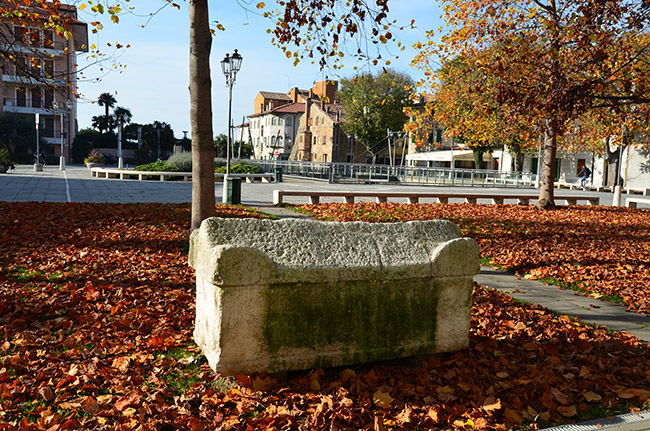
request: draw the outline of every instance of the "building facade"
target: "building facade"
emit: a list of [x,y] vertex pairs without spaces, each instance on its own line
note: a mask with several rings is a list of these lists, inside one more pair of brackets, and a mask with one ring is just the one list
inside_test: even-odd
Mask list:
[[263,112],[250,115],[247,136],[250,136],[250,141],[253,145],[254,157],[261,160],[271,159],[284,160],[288,159],[296,139],[301,116],[305,113],[305,103],[287,103]]
[[12,56],[12,61],[7,60],[0,64],[2,71],[2,79],[0,83],[0,92],[3,101],[0,107],[0,112],[15,113],[28,118],[34,123],[38,122],[39,134],[45,142],[45,153],[60,156],[63,142],[63,155],[70,161],[70,147],[77,130],[76,117],[76,52],[88,52],[87,24],[77,19],[77,11],[76,6],[61,4],[58,12],[69,20],[70,24],[67,38],[56,35],[52,29],[45,28],[44,24],[50,17],[49,12],[37,6],[33,7],[40,20],[36,20],[29,26],[17,24],[6,18],[0,22],[0,49]]
[[337,101],[338,81],[326,80],[315,83],[311,90],[304,90],[294,87],[287,94],[263,91],[258,94],[254,102],[254,113],[248,116],[249,120],[246,129],[242,134],[253,146],[256,159],[296,160],[326,162],[352,162],[366,149],[346,136],[341,127],[344,120],[344,109]]

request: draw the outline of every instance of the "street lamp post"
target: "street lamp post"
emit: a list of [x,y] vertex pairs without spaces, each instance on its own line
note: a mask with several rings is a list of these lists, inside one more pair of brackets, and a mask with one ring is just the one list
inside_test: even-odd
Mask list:
[[118,154],[118,169],[123,169],[123,162],[122,141],[122,133],[123,129],[122,120],[121,118],[118,118],[118,135],[117,140],[118,146],[117,150]]
[[153,130],[157,132],[157,161],[160,161],[160,133],[162,129],[159,124],[159,126]]
[[228,129],[227,138],[226,161],[226,173],[224,178],[223,197],[223,203],[230,203],[227,194],[227,188],[228,176],[230,175],[231,139],[232,93],[232,88],[235,82],[237,72],[241,69],[242,57],[235,48],[233,55],[231,57],[227,52],[221,63],[222,70],[226,79],[226,83],[229,92],[228,107]]
[[34,171],[42,171],[43,169],[43,165],[41,164],[40,155],[40,142],[39,129],[40,117],[39,113],[36,113],[35,116],[36,141],[36,152],[34,164]]
[[61,121],[61,136],[60,163],[59,170],[65,170],[66,165],[65,156],[65,140],[67,136],[66,123],[66,112],[68,115],[68,120],[72,108],[72,104],[69,100],[64,103],[61,109],[60,115]]

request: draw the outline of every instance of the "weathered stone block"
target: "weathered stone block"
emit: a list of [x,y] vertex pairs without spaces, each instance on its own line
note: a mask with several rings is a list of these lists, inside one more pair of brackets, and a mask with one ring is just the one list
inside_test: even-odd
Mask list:
[[223,374],[270,372],[349,364],[463,349],[468,346],[468,337],[473,276],[479,272],[478,247],[472,239],[461,238],[457,227],[451,222],[440,220],[381,224],[357,222],[337,223],[297,220],[219,219],[206,219],[191,236],[190,264],[196,271],[197,285],[195,339],[214,370]]

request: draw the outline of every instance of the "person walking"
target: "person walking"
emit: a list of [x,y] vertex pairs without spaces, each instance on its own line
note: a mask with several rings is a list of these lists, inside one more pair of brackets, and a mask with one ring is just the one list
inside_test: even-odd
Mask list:
[[580,178],[580,186],[583,190],[585,189],[584,184],[587,179],[591,174],[591,172],[587,166],[584,166],[578,175]]

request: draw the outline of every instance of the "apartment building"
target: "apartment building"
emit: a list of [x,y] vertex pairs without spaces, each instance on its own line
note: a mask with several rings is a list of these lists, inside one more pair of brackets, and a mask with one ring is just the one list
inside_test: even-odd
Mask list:
[[39,133],[46,143],[44,150],[46,154],[61,155],[62,141],[65,145],[63,151],[66,160],[70,160],[70,148],[77,129],[76,118],[76,52],[88,52],[88,35],[87,24],[77,19],[77,8],[73,5],[60,4],[59,14],[70,19],[70,24],[67,34],[68,38],[56,35],[52,29],[45,28],[45,24],[51,17],[48,11],[36,5],[29,8],[37,17],[28,25],[17,23],[8,18],[0,19],[0,50],[5,54],[1,58],[2,79],[0,83],[0,91],[3,101],[0,107],[0,112],[12,112],[25,116],[35,123],[37,118]]
[[291,151],[297,135],[300,118],[305,112],[305,103],[292,103],[283,103],[276,107],[268,106],[270,109],[249,116],[249,127],[250,141],[253,145],[254,155],[256,159],[268,159],[287,160]]
[[287,94],[274,92],[263,91],[258,94],[254,102],[254,114],[248,116],[249,120],[248,133],[254,148],[255,158],[261,159],[298,160],[305,160],[321,162],[351,162],[364,151],[363,145],[359,144],[355,145],[343,132],[341,126],[344,119],[344,109],[337,101],[338,81],[327,80],[315,82],[311,90],[304,90],[294,87]]

